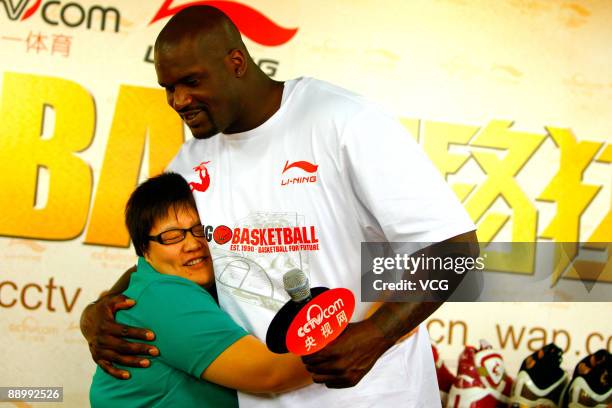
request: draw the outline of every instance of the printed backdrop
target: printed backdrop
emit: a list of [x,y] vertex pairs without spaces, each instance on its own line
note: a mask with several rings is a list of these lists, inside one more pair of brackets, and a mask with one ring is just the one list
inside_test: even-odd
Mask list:
[[[304,1],[242,0],[238,2],[200,1],[225,8],[238,25],[256,62],[270,75],[279,80],[305,75],[324,79],[368,96],[396,113],[440,169],[478,226],[481,241],[513,241],[604,242],[612,240],[611,190],[612,134],[612,48],[612,3],[604,0],[524,0]],[[123,225],[122,211],[126,198],[139,181],[163,169],[189,134],[165,101],[164,93],[156,84],[151,47],[164,22],[187,1],[53,0],[0,0],[0,346],[2,361],[0,386],[64,386],[65,406],[84,407],[94,366],[77,326],[81,310],[136,260]],[[500,350],[512,376],[528,353],[553,340],[566,350],[563,366],[570,371],[584,355],[612,345],[611,303],[445,304],[427,323],[443,358],[453,367],[464,344],[476,344],[481,337]],[[612,287],[612,271],[599,269],[593,278]],[[560,279],[575,279],[579,271],[571,270]]]

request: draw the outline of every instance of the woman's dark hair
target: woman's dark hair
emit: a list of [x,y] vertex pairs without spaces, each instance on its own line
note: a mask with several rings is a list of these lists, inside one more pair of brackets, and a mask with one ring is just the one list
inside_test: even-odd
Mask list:
[[148,249],[150,232],[156,221],[163,219],[167,216],[172,207],[176,212],[186,209],[197,209],[190,187],[180,174],[168,172],[149,179],[137,187],[131,195],[126,205],[125,214],[125,223],[138,256],[143,256]]

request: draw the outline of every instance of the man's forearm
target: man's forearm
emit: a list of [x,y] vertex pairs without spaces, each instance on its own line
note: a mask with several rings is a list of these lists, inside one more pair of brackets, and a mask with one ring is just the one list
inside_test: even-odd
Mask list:
[[110,290],[104,293],[103,296],[110,295],[115,295],[120,294],[128,288],[131,276],[136,270],[135,265],[125,272],[113,286]]
[[[414,329],[440,307],[445,299],[440,299],[440,301],[434,302],[384,302],[382,306],[369,318],[376,327],[381,331],[385,338],[394,342]],[[433,245],[417,253],[431,257],[436,257],[442,259],[446,257],[470,257],[475,258],[479,253],[479,248],[477,238],[475,232],[468,232]],[[463,275],[459,275],[453,284],[457,285],[462,281]],[[405,272],[412,276],[413,272]],[[421,272],[428,272],[419,270],[417,274]]]
[[[120,294],[127,289],[132,273],[136,271],[136,267],[134,266],[129,269],[125,272],[113,286],[110,290],[104,292],[99,296],[98,300],[99,300],[106,296],[110,296]],[[92,312],[96,302],[94,302],[86,306],[81,315],[80,323],[80,327],[81,331],[86,338],[89,339],[89,331],[91,324],[87,322],[91,319],[90,314]]]

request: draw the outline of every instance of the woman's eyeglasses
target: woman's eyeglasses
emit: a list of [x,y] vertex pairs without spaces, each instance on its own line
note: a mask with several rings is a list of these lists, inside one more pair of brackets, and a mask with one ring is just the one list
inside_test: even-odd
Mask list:
[[178,243],[184,240],[188,231],[195,237],[205,237],[205,226],[197,224],[190,228],[184,229],[173,229],[165,231],[155,236],[149,236],[149,240],[155,241],[161,244],[166,245]]

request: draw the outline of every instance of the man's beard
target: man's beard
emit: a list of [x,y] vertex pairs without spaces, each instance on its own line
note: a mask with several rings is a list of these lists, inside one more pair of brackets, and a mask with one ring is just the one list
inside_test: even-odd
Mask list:
[[213,120],[207,109],[202,109],[202,112],[206,115],[211,126],[210,130],[200,134],[196,134],[197,130],[192,129],[190,128],[191,131],[194,138],[205,140],[203,139],[208,139],[214,136],[220,132],[219,128]]
[[194,138],[203,140],[208,139],[220,133],[216,128],[212,128],[211,131],[204,133],[200,134],[196,134],[192,129],[192,134]]

